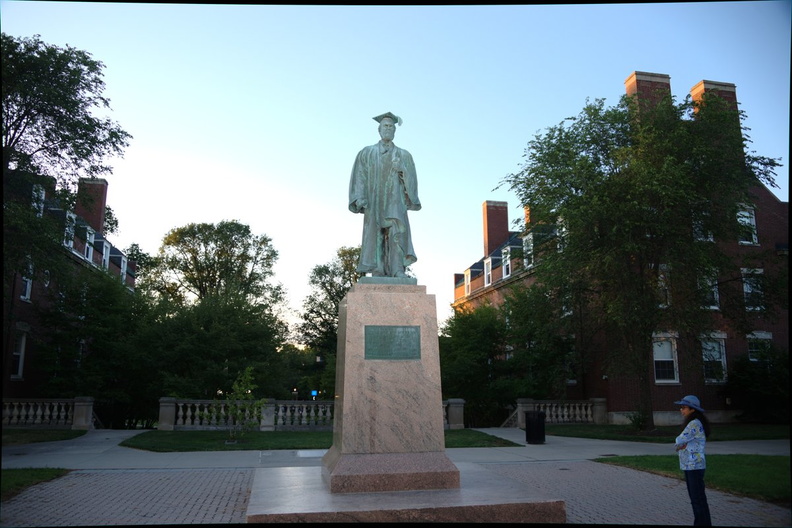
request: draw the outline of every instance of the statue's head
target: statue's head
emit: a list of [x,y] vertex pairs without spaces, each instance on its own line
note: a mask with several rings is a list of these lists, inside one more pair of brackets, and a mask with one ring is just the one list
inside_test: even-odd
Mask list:
[[373,118],[375,121],[379,122],[379,133],[382,139],[391,140],[395,137],[395,127],[402,124],[401,118],[389,112],[385,113]]

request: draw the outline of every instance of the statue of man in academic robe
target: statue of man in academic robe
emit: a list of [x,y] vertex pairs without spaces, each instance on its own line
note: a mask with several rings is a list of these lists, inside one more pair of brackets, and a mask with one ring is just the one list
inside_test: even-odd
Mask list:
[[407,210],[421,210],[421,204],[417,192],[416,170],[411,154],[393,143],[396,125],[402,125],[401,118],[389,112],[372,118],[379,124],[380,142],[364,148],[358,153],[353,166],[349,189],[349,211],[364,214],[364,221],[360,259],[356,271],[378,277],[406,277],[406,268],[417,260],[413,247]]

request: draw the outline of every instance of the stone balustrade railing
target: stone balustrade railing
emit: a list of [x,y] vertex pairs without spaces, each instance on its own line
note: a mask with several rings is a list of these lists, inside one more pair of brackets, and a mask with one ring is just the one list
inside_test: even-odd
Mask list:
[[[265,400],[264,403],[257,404],[254,411],[256,418],[248,415],[246,419],[258,422],[256,429],[260,431],[313,430],[333,430],[334,402],[330,401],[296,400]],[[232,411],[229,407],[229,402],[220,400],[199,400],[162,397],[160,403],[158,429],[167,431],[180,430],[213,430],[226,429],[235,425]],[[464,399],[450,399],[444,402],[444,425],[446,429],[464,429],[463,419]]]
[[84,430],[93,429],[93,407],[94,399],[90,397],[78,397],[71,399],[3,399],[3,427],[39,427]]
[[525,413],[529,411],[536,411],[545,413],[545,423],[578,423],[607,424],[608,420],[606,402],[606,398],[592,398],[588,400],[536,400],[523,398],[517,400],[517,408],[504,426],[514,426],[524,429],[526,424]]

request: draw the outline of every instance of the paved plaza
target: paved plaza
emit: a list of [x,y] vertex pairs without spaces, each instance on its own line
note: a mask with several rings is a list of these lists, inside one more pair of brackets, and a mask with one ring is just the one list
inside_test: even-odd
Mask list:
[[[95,430],[75,440],[2,448],[2,467],[62,467],[74,469],[66,476],[32,487],[2,505],[1,527],[142,525],[153,524],[229,524],[244,523],[256,470],[264,468],[287,468],[273,473],[288,477],[289,473],[320,471],[323,450],[249,451],[183,453],[152,453],[121,447],[118,442],[141,431]],[[669,454],[673,448],[667,445],[580,439],[548,436],[544,444],[528,445],[520,429],[482,429],[482,431],[520,443],[520,447],[447,449],[448,457],[461,468],[475,467],[476,471],[462,473],[462,488],[472,488],[482,483],[466,480],[466,475],[501,480],[529,490],[532,500],[565,500],[568,524],[692,525],[692,512],[683,481],[592,461],[598,457],[638,454]],[[713,524],[723,526],[792,526],[790,509],[708,489]],[[729,454],[733,453],[789,455],[789,441],[709,442],[708,454]],[[385,505],[391,494],[361,494],[361,499]]]

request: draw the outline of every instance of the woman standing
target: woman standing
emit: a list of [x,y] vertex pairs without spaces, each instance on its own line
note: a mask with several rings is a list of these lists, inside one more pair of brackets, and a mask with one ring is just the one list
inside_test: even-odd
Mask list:
[[680,411],[683,418],[684,431],[675,439],[675,446],[679,456],[680,468],[684,473],[688,491],[694,515],[694,526],[711,526],[711,519],[705,490],[704,475],[706,466],[705,453],[706,440],[710,433],[710,424],[696,396],[689,395],[674,403],[681,406]]

